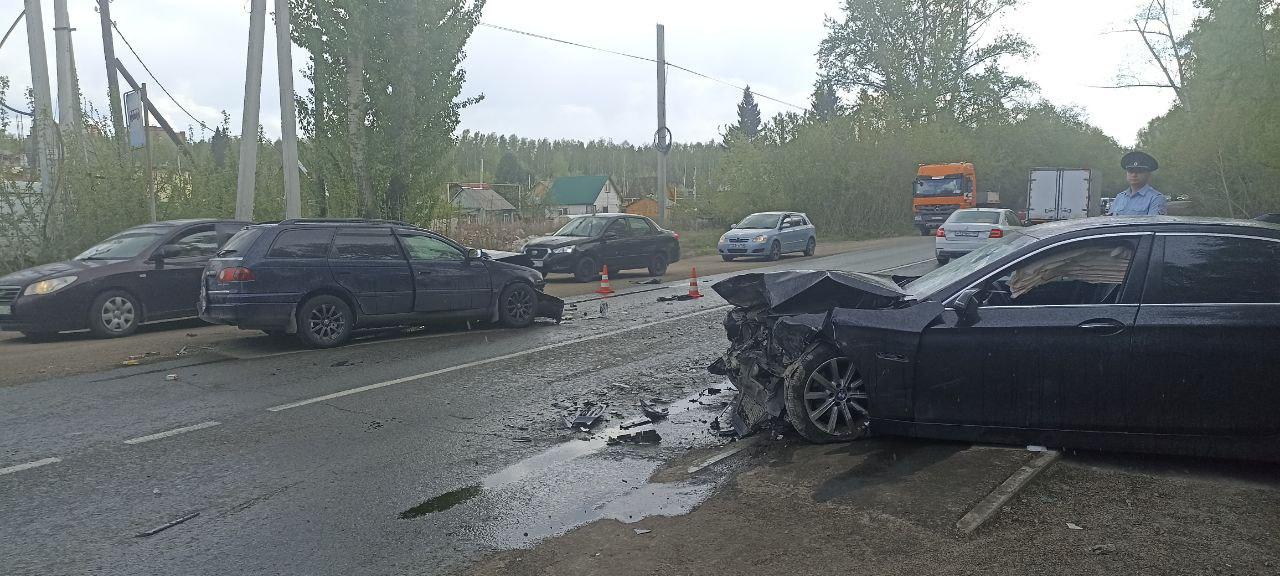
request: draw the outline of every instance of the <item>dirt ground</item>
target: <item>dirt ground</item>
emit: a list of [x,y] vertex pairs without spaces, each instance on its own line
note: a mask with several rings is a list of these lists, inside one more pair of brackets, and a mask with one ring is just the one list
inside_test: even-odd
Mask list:
[[[185,347],[187,353],[200,354],[229,341],[261,336],[258,331],[243,331],[233,327],[208,325],[198,319],[144,326],[132,337],[105,340],[92,338],[88,333],[64,334],[50,341],[31,341],[16,332],[0,332],[0,367],[0,387],[117,368],[125,362],[145,364],[174,359]],[[716,254],[685,259],[671,266],[664,281],[688,280],[692,266],[697,267],[700,277],[775,264],[758,260],[741,260],[729,263],[722,261]],[[554,274],[548,277],[547,293],[564,298],[590,294],[598,287],[598,283],[575,283],[570,275]],[[893,239],[820,243],[815,257],[862,250],[874,250]],[[649,277],[642,269],[610,275],[615,291],[643,288],[631,282]],[[809,259],[798,255],[784,256],[784,262],[803,261]]]
[[[727,461],[737,470],[715,495],[687,516],[648,518],[629,524],[610,520],[595,522],[528,549],[497,553],[465,570],[464,575],[601,574],[1002,574],[1278,574],[1280,563],[1280,466],[1130,456],[1068,455],[1045,471],[974,535],[965,538],[954,529],[954,521],[1034,454],[1018,449],[884,439],[875,439],[846,445],[812,446],[793,440],[765,442]],[[674,462],[658,475],[681,475],[689,462]]]

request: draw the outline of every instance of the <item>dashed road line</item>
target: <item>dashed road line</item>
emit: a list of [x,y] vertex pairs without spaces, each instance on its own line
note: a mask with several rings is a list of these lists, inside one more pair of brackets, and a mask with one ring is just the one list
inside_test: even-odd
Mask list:
[[430,377],[524,356],[594,340],[618,335],[653,326],[672,322],[727,309],[732,305],[723,305],[652,322],[556,343],[544,345],[513,353],[497,356],[418,374],[349,389],[325,395],[267,408],[272,413],[385,387],[419,380]]
[[214,421],[207,421],[196,425],[187,426],[153,434],[125,440],[124,443],[132,445],[144,443],[198,430],[220,425],[220,422]]
[[4,475],[30,469],[40,467],[46,465],[60,462],[62,459],[55,457],[50,457],[39,460],[4,468],[0,468],[0,475]]

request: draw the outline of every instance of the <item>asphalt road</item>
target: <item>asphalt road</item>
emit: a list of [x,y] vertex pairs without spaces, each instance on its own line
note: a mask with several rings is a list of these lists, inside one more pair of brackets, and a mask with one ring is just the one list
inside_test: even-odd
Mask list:
[[[241,338],[232,345],[160,362],[25,383],[0,389],[0,574],[435,574],[456,570],[492,551],[525,546],[601,517],[626,521],[685,512],[710,495],[721,478],[713,475],[671,483],[650,480],[664,463],[723,443],[706,429],[730,396],[703,368],[723,349],[723,301],[708,289],[699,301],[657,303],[656,297],[684,292],[683,282],[660,286],[617,286],[638,292],[578,303],[572,321],[522,330],[437,330],[390,338],[377,337],[331,351],[310,351],[260,338]],[[863,245],[838,255],[779,266],[918,273],[932,268],[932,238],[906,238]],[[656,398],[669,402],[670,418],[656,427],[664,439],[657,445],[606,446],[601,433],[638,414],[637,402]],[[587,401],[607,404],[606,421],[590,432],[567,430],[561,419]]]

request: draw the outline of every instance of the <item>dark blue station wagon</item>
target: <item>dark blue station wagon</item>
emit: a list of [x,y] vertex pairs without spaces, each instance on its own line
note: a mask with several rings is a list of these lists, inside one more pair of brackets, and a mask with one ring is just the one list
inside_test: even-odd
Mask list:
[[202,280],[199,316],[207,321],[278,334],[296,334],[304,343],[317,347],[332,347],[346,342],[355,328],[421,324],[436,319],[487,320],[518,328],[532,324],[537,315],[559,319],[564,302],[541,293],[544,283],[539,272],[524,265],[501,261],[482,251],[467,248],[439,234],[398,222],[367,220],[311,220],[299,219],[246,227],[229,240],[206,267]]

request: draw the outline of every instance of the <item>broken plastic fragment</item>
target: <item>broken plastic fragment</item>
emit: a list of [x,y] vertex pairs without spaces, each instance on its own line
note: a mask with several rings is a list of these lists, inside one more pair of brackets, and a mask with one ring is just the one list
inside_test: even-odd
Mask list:
[[647,529],[640,529],[638,528],[633,530],[636,535],[641,535],[646,534],[651,532],[651,530]]

